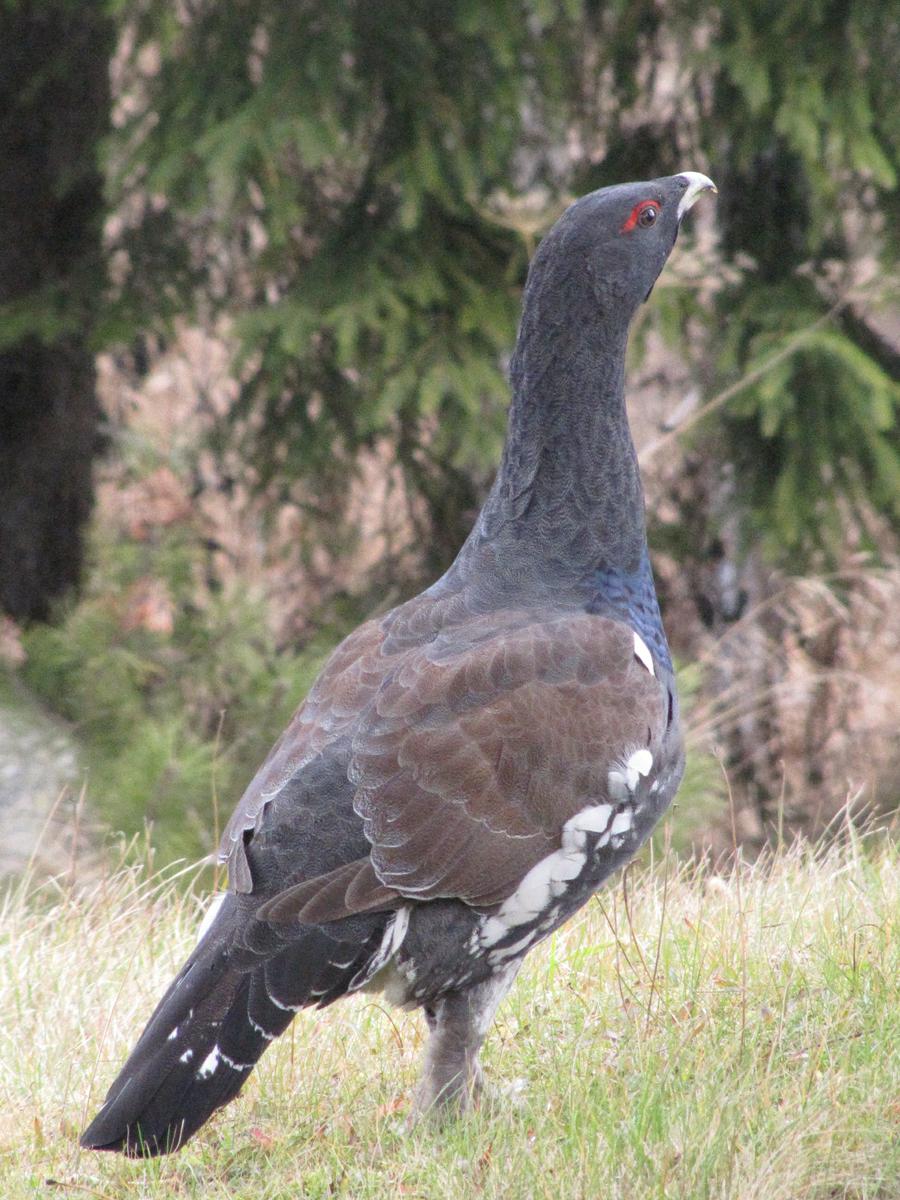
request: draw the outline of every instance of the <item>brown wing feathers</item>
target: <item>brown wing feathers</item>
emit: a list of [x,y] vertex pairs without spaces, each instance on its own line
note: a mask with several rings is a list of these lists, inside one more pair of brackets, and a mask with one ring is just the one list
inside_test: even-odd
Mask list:
[[257,913],[258,918],[265,921],[285,922],[295,920],[304,924],[318,924],[332,921],[363,912],[371,912],[394,907],[397,901],[397,892],[384,886],[377,878],[371,860],[367,858],[350,863],[327,874],[303,882],[285,890],[261,906]]
[[[601,617],[575,613],[546,623],[517,615],[505,622],[472,621],[471,628],[456,628],[455,652],[439,638],[392,656],[379,654],[380,641],[369,632],[362,649],[367,662],[339,661],[322,678],[309,700],[326,711],[329,686],[341,693],[340,718],[327,730],[302,709],[292,726],[301,744],[275,752],[288,763],[319,747],[357,698],[364,710],[353,733],[349,775],[356,788],[355,807],[364,821],[372,856],[295,886],[269,901],[259,915],[276,920],[324,921],[392,906],[400,896],[418,900],[455,896],[475,906],[491,906],[508,897],[531,867],[560,844],[562,825],[577,812],[606,798],[608,770],[627,749],[646,745],[654,753],[664,730],[664,689],[635,657],[633,634],[628,627]],[[255,799],[247,805],[247,815],[260,811]]]

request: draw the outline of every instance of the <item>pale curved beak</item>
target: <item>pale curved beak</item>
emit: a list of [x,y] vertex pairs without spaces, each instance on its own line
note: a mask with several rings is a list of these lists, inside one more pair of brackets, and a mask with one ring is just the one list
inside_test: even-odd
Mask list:
[[705,192],[711,192],[717,195],[717,189],[712,180],[702,173],[690,171],[679,172],[679,178],[688,180],[688,186],[679,203],[677,211],[677,219],[679,223],[694,204],[698,197]]

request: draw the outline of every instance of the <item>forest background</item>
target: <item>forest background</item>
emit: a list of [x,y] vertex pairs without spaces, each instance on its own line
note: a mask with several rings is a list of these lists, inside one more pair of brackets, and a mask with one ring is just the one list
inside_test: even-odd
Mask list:
[[[189,0],[5,0],[0,9],[0,708],[1,801],[36,830],[63,782],[68,786],[53,818],[62,833],[98,846],[109,829],[130,838],[147,828],[160,861],[209,852],[219,824],[335,642],[361,619],[412,594],[449,564],[489,486],[503,436],[509,359],[529,255],[569,199],[602,185],[695,169],[716,179],[718,203],[699,206],[631,339],[629,407],[647,486],[649,533],[663,611],[687,700],[691,764],[671,833],[678,848],[716,854],[738,839],[749,853],[795,832],[817,836],[844,818],[892,818],[900,795],[900,578],[897,531],[900,512],[900,292],[898,282],[900,13],[872,1],[754,0],[738,5],[578,0],[388,1]],[[45,794],[12,795],[38,768]]]

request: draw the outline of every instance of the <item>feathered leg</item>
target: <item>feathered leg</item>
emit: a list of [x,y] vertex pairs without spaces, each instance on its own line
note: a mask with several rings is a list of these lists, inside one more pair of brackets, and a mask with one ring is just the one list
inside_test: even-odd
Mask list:
[[461,992],[452,992],[424,1010],[430,1033],[426,1049],[424,1067],[415,1098],[414,1119],[432,1110],[454,1107],[464,1111],[471,1108],[481,1088],[482,1074],[478,1057],[480,1049],[500,1003],[509,990],[521,963],[517,961],[490,978]]

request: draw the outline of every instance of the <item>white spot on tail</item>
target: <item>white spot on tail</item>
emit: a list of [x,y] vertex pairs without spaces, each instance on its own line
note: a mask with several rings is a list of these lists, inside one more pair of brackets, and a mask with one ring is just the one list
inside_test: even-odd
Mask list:
[[219,1056],[222,1062],[230,1068],[237,1071],[244,1071],[252,1069],[253,1063],[246,1064],[237,1062],[220,1051]]
[[248,1019],[255,1032],[268,1041],[272,1041],[276,1035],[268,1031],[258,1023],[248,1014]]
[[177,1039],[179,1028],[177,1025],[171,1030],[166,1040],[169,1041]]
[[635,656],[645,667],[651,675],[655,676],[655,671],[652,657],[646,644],[636,631],[634,634],[634,652]]
[[[221,1051],[219,1045],[215,1044],[197,1072],[196,1077],[201,1080],[210,1078],[215,1072],[221,1062],[232,1070],[241,1071],[250,1070],[253,1064],[243,1064],[235,1061]],[[181,1061],[189,1061],[183,1056]]]
[[189,1063],[192,1058],[193,1058],[194,1050],[189,1048],[180,1056],[179,1061],[185,1064]]
[[272,1004],[283,1011],[298,1013],[302,1006],[300,1005],[290,1005],[282,1002],[271,992],[267,990],[268,997]]
[[198,1070],[197,1075],[197,1079],[205,1079],[210,1077],[214,1074],[218,1067],[220,1059],[220,1051],[217,1043],[212,1049]]

